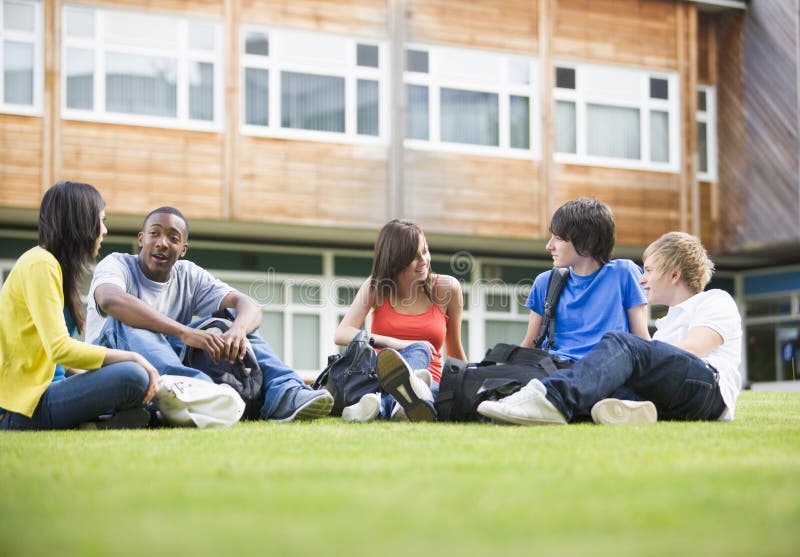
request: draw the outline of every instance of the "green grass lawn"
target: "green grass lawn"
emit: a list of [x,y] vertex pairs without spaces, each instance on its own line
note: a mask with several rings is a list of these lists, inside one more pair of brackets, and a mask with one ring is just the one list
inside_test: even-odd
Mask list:
[[297,424],[242,423],[223,431],[176,430],[21,433],[0,434],[0,557],[67,556],[345,555],[349,557],[515,555],[589,556],[696,555],[713,556],[800,555],[800,393],[746,392],[742,393],[735,423],[661,423],[649,426],[603,427],[591,424],[529,428],[480,424],[345,424],[336,418]]

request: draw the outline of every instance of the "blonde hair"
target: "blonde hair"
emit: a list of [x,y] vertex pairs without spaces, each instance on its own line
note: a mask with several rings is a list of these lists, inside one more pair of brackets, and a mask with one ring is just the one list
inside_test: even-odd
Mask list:
[[644,262],[651,260],[651,264],[658,272],[667,273],[680,271],[682,279],[691,290],[696,293],[702,292],[711,279],[714,270],[714,266],[700,240],[695,236],[682,232],[670,232],[663,235],[647,247],[643,255]]

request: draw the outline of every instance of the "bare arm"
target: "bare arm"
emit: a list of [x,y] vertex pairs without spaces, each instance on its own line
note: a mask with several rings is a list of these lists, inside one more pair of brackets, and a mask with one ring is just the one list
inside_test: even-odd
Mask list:
[[96,287],[94,293],[95,302],[103,312],[117,320],[133,327],[152,331],[175,337],[188,346],[205,350],[216,360],[220,358],[224,344],[221,337],[210,332],[193,329],[161,314],[137,298],[124,292],[119,286],[112,284],[101,284]]
[[720,334],[711,328],[703,326],[698,326],[689,330],[687,334],[681,341],[674,343],[674,345],[695,355],[701,358],[707,357],[709,353],[722,344],[724,340]]
[[628,323],[630,332],[635,335],[645,340],[652,340],[647,325],[647,315],[646,304],[642,304],[633,307],[627,310]]
[[261,325],[262,315],[261,307],[249,297],[235,290],[226,295],[220,303],[221,308],[230,308],[236,310],[236,316],[230,329],[221,335],[225,345],[221,357],[233,362],[236,358],[243,359],[248,345],[247,335],[257,329]]
[[445,351],[448,356],[466,361],[467,358],[463,348],[461,337],[461,330],[463,306],[463,297],[460,283],[452,277],[441,277],[445,279],[442,290],[446,295],[446,310],[445,312],[448,317],[445,340]]
[[532,310],[530,313],[528,327],[524,338],[521,343],[521,346],[529,348],[533,348],[535,340],[538,336],[542,321],[542,316]]

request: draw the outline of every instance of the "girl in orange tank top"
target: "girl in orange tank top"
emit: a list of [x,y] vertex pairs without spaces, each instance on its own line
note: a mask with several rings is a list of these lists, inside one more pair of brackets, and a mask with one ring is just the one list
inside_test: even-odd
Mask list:
[[[334,340],[339,345],[347,345],[361,329],[372,311],[371,341],[377,349],[388,348],[396,351],[413,377],[409,380],[415,392],[419,386],[416,376],[424,382],[430,381],[432,394],[437,391],[442,369],[442,347],[452,357],[466,360],[460,333],[463,302],[460,284],[453,276],[432,274],[427,243],[421,227],[409,221],[392,220],[383,227],[376,242],[371,276],[364,282],[337,329]],[[375,417],[375,395],[364,395],[370,398],[355,405],[368,406],[368,410],[356,416],[351,421],[367,421]],[[396,404],[388,411],[387,404],[395,402],[389,397],[385,397],[382,405],[384,417],[394,414],[402,414]],[[346,408],[343,417],[348,420]]]

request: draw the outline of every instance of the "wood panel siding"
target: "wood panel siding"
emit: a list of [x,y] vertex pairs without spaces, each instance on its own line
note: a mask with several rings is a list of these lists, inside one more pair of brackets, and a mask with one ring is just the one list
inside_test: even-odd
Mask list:
[[239,188],[232,216],[235,220],[332,226],[375,227],[383,224],[386,220],[387,181],[388,177],[387,149],[382,147],[296,141],[242,136],[241,141]]
[[386,37],[388,23],[388,0],[308,0],[298,1],[276,0],[240,0],[242,21],[251,24],[308,29],[319,31],[341,33],[349,33],[357,36]]
[[680,175],[668,173],[594,167],[581,165],[555,164],[555,208],[569,200],[583,196],[594,197],[606,203],[611,207],[616,219],[617,243],[647,245],[662,234],[679,228],[681,216],[677,201],[680,185]]
[[408,28],[407,35],[409,42],[440,43],[471,47],[495,49],[530,54],[535,54],[538,49],[537,39],[538,35],[537,0],[486,0],[479,2],[472,0],[407,0]]
[[10,207],[37,208],[41,199],[42,147],[43,122],[42,118],[36,117],[0,114],[0,205]]
[[223,144],[221,134],[84,122],[65,120],[62,125],[63,145],[63,178],[90,182],[99,189],[107,202],[109,212],[142,215],[161,205],[178,206],[188,217],[221,218]]
[[539,237],[539,218],[538,203],[539,195],[537,163],[531,160],[505,159],[457,154],[407,150],[405,158],[406,216],[419,222],[429,231],[490,237],[527,238]]
[[570,59],[629,65],[656,69],[676,71],[678,67],[678,24],[675,3],[666,1],[614,0],[560,0],[554,3],[553,54],[554,59]]
[[720,198],[725,202],[721,212],[721,240],[727,250],[732,251],[800,242],[800,196],[798,154],[798,97],[797,36],[798,15],[793,3],[767,2],[752,2],[745,17],[738,14],[727,15],[719,24],[719,122]]
[[697,73],[699,84],[714,85],[717,83],[716,52],[716,25],[717,17],[710,14],[698,12],[698,30],[697,34],[698,48]]

